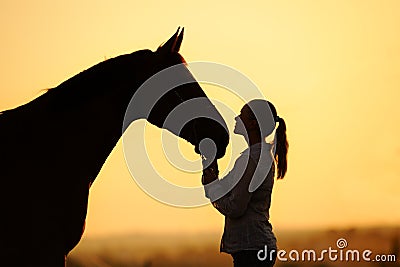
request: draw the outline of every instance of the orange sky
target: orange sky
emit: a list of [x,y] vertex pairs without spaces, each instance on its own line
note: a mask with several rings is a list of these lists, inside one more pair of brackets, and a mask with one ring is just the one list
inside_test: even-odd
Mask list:
[[[203,1],[196,3],[185,1],[167,1],[163,3],[122,1],[72,1],[55,3],[51,1],[27,1],[23,3],[6,0],[0,2],[0,74],[0,110],[15,107],[34,98],[41,89],[53,87],[75,74],[107,58],[145,48],[155,49],[171,35],[178,26],[185,26],[186,31],[181,51],[187,61],[212,61],[232,66],[252,79],[277,107],[279,115],[286,119],[290,144],[288,173],[284,180],[276,182],[271,211],[271,221],[276,229],[354,226],[400,223],[400,140],[399,108],[400,90],[400,15],[400,1],[247,1],[246,5],[223,1]],[[91,236],[143,231],[150,232],[179,232],[221,231],[223,219],[210,205],[199,208],[175,208],[156,201],[140,190],[127,171],[120,142],[114,150],[92,188],[85,236]],[[214,99],[227,102],[235,113],[240,110],[240,104],[223,91],[210,86],[204,86],[206,93]],[[194,184],[198,183],[198,175],[188,178]],[[158,135],[161,131],[151,128],[149,134]],[[225,118],[231,124],[233,118]]]

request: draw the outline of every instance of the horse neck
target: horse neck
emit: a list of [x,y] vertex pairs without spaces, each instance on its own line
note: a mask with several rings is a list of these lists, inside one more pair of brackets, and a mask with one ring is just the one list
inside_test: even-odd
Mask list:
[[67,160],[71,166],[71,169],[81,173],[83,179],[93,181],[102,167],[107,158],[115,146],[121,136],[125,105],[123,98],[114,93],[111,87],[108,92],[87,101],[82,105],[75,107],[73,105],[65,110],[55,112],[47,116],[48,124],[51,125],[51,129],[47,129],[51,134],[53,139],[60,147],[54,153]]

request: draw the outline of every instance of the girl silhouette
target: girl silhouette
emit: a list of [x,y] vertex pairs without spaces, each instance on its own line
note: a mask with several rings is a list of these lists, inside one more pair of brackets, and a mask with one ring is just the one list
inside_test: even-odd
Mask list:
[[[241,153],[232,170],[223,179],[218,179],[218,167],[216,161],[204,169],[202,180],[206,194],[214,206],[225,218],[224,232],[221,240],[220,251],[230,254],[233,258],[234,267],[273,266],[275,262],[277,249],[275,236],[269,221],[269,210],[271,202],[271,195],[274,182],[275,170],[277,179],[281,179],[285,176],[287,168],[287,156],[288,146],[285,121],[279,117],[273,104],[267,100],[255,99],[244,105],[239,115],[235,118],[236,122],[234,133],[244,136],[249,147]],[[270,144],[265,141],[266,137],[272,134],[275,130],[274,142]]]

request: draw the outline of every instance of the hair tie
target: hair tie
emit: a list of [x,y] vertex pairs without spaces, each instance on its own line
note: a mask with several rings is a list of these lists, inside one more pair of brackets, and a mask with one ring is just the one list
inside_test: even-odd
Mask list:
[[281,118],[278,116],[275,117],[275,122],[279,122]]

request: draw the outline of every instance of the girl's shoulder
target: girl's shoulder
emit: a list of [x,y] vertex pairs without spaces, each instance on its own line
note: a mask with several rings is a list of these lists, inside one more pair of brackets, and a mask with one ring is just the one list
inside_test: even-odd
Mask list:
[[258,143],[251,146],[244,151],[242,153],[243,156],[250,157],[257,162],[262,154],[262,152],[264,156],[266,155],[270,156],[271,154],[272,145],[268,143]]

